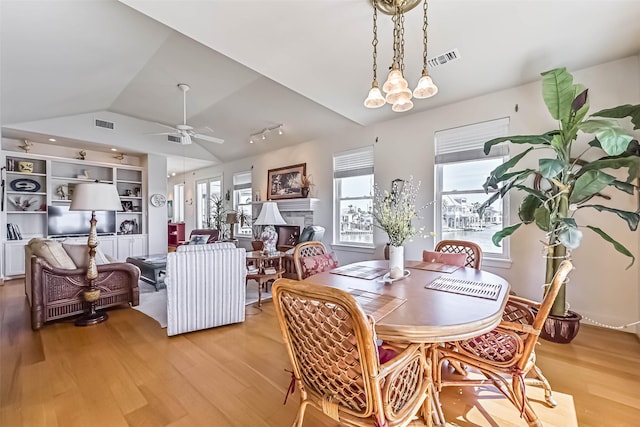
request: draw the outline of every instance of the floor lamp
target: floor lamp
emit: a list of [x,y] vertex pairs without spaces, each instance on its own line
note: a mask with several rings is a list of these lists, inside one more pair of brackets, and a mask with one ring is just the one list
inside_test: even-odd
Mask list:
[[264,243],[264,252],[268,254],[276,252],[276,244],[278,239],[278,235],[275,229],[274,225],[286,225],[286,222],[280,213],[276,202],[263,202],[262,208],[258,217],[254,223],[256,225],[266,225],[261,235],[261,239]]
[[100,297],[100,290],[95,284],[95,280],[98,276],[97,266],[95,259],[96,248],[98,244],[96,227],[97,221],[95,211],[117,211],[122,210],[120,199],[115,185],[95,182],[97,183],[85,183],[77,184],[74,188],[70,207],[70,211],[91,211],[90,228],[87,245],[89,249],[88,255],[89,259],[86,278],[90,287],[83,292],[83,297],[90,307],[89,311],[75,321],[76,326],[86,326],[96,324],[107,320],[108,316],[106,312],[96,312],[95,307],[96,303]]

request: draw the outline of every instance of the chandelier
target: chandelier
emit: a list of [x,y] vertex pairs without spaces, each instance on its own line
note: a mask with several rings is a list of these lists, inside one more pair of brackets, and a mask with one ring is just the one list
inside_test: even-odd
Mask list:
[[[422,99],[431,97],[437,93],[438,89],[429,75],[427,61],[427,11],[428,5],[426,0],[371,0],[373,7],[373,77],[372,86],[367,97],[364,102],[366,108],[378,108],[387,103],[392,104],[392,110],[396,112],[404,112],[413,108],[412,98]],[[413,93],[408,87],[408,83],[404,76],[404,13],[415,7],[422,2],[423,4],[423,66],[422,75]],[[382,88],[386,95],[382,94],[377,81],[377,10],[392,16],[393,28],[393,61],[387,78]]]

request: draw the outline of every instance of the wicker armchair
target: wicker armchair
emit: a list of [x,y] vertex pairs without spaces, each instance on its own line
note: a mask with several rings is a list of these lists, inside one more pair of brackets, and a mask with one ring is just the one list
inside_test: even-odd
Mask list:
[[[477,337],[465,340],[447,343],[448,345],[439,348],[439,362],[436,371],[436,384],[439,390],[446,386],[476,386],[490,384],[496,387],[519,409],[529,425],[536,426],[542,425],[526,397],[525,386],[530,385],[542,386],[545,390],[545,399],[551,407],[557,406],[551,395],[550,385],[535,364],[535,354],[534,349],[539,335],[560,287],[573,267],[569,261],[562,262],[541,304],[518,297],[510,296],[502,321],[496,329]],[[441,369],[445,361],[472,367],[480,371],[487,379],[442,380]],[[535,377],[526,377],[531,372]]]
[[301,258],[306,257],[326,254],[327,250],[325,246],[322,242],[316,241],[309,241],[298,244],[295,248],[293,255],[293,260],[298,280],[303,280],[303,275],[301,262]]
[[461,253],[467,253],[467,258],[465,263],[465,267],[470,267],[478,270],[481,269],[482,263],[482,257],[483,255],[480,246],[473,242],[458,240],[442,240],[435,246],[435,251],[439,252],[456,254]]
[[430,364],[425,358],[422,344],[411,344],[391,360],[383,364],[379,362],[372,320],[366,316],[354,298],[346,292],[338,289],[283,279],[278,279],[273,286],[274,305],[283,337],[293,368],[293,375],[301,393],[300,407],[293,426],[302,426],[306,408],[309,404],[343,425],[356,426],[406,426],[415,418],[422,407],[431,401],[426,400],[431,379]]

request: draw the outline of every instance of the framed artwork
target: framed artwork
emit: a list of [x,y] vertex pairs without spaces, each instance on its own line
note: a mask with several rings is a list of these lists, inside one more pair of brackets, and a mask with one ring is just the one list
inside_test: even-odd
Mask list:
[[268,178],[267,199],[272,200],[295,198],[299,198],[303,197],[302,191],[301,180],[302,176],[306,176],[306,163],[294,165],[275,169],[270,169],[268,172]]
[[130,212],[133,211],[133,206],[132,201],[121,201],[122,209],[122,210],[126,212]]

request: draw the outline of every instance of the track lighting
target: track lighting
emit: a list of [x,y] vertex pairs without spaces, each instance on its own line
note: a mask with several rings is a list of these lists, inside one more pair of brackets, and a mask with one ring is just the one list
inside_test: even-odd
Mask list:
[[277,130],[277,134],[280,135],[284,135],[283,124],[279,124],[274,126],[265,128],[258,132],[251,134],[249,139],[249,143],[252,144],[254,143],[256,138],[258,138],[262,140],[266,140],[269,133]]

